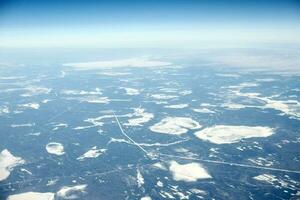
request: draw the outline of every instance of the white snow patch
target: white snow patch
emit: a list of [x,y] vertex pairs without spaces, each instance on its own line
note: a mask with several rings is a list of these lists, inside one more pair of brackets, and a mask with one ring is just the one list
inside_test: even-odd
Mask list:
[[175,198],[171,193],[164,191],[160,191],[159,195],[160,194],[164,199],[175,199]]
[[271,78],[259,78],[261,79],[256,79],[256,81],[261,82],[270,82],[277,81],[275,79]]
[[63,78],[66,76],[66,72],[65,71],[61,71],[60,74],[61,75],[58,77]]
[[179,109],[185,108],[188,107],[188,104],[174,104],[176,105],[171,105],[163,106],[166,108]]
[[146,197],[143,197],[139,200],[152,200],[150,196],[144,196]]
[[287,175],[282,176],[284,177],[280,177],[270,174],[263,174],[253,177],[254,180],[263,182],[271,185],[275,187],[276,188],[281,189],[283,188],[293,190],[297,190],[298,188],[298,182],[292,179]]
[[16,157],[10,153],[7,149],[4,149],[0,154],[0,181],[2,181],[9,177],[11,171],[12,171],[14,167],[24,164],[25,162],[22,158],[18,157]]
[[7,106],[0,106],[0,114],[6,114],[10,113],[9,107]]
[[[2,76],[1,75],[0,80],[10,80],[21,79],[25,78],[25,76]],[[2,62],[1,64],[3,64]]]
[[135,107],[133,115],[132,113],[131,116],[135,116],[136,118],[129,119],[128,122],[129,123],[124,123],[124,125],[129,126],[143,126],[141,125],[151,120],[154,116],[152,113],[148,113],[144,111],[146,110],[142,108],[136,108]]
[[107,104],[110,102],[109,98],[107,97],[98,97],[90,96],[86,98],[81,98],[80,101],[85,102],[92,103]]
[[270,136],[274,134],[274,130],[268,127],[254,126],[253,127],[249,126],[237,126],[221,125],[217,125],[212,127],[206,128],[202,130],[195,133],[196,137],[205,141],[208,141],[212,143],[219,144],[227,144],[239,142],[241,140],[246,138],[259,137],[266,137]]
[[58,123],[60,124],[56,124],[52,125],[55,127],[52,129],[54,131],[59,129],[62,128],[67,128],[68,126],[68,124],[64,123]]
[[82,193],[86,193],[86,190],[85,192],[87,185],[88,184],[81,184],[83,185],[69,186],[65,186],[60,189],[57,193],[57,196],[64,199],[75,199],[80,198],[80,196]]
[[161,133],[176,135],[180,135],[185,133],[189,130],[187,129],[198,129],[202,127],[199,123],[190,118],[182,117],[167,117],[163,119],[158,123],[151,126],[150,125],[150,130],[154,132]]
[[40,107],[39,103],[26,103],[28,104],[23,104],[19,105],[19,107],[26,108],[35,109],[39,109]]
[[191,90],[184,90],[179,92],[180,95],[185,96],[193,93],[192,92]]
[[179,97],[175,95],[160,94],[154,94],[150,96],[152,97],[152,98],[160,100],[167,100]]
[[127,95],[136,95],[140,94],[139,90],[138,89],[130,88],[123,88],[125,91]]
[[110,99],[107,97],[102,97],[91,95],[93,96],[73,97],[66,97],[63,99],[70,100],[76,100],[82,102],[95,103],[102,104],[106,104],[110,103]]
[[189,198],[190,193],[188,192],[185,194],[184,195],[185,191],[180,191],[180,189],[178,185],[176,186],[171,185],[170,189],[173,191],[173,196],[174,194],[177,198],[176,199],[184,200],[188,200]]
[[246,82],[242,83],[238,85],[240,88],[255,87],[259,86],[259,84],[254,82]]
[[137,169],[137,181],[138,187],[140,187],[145,183],[144,180],[144,179],[139,169]]
[[34,86],[29,86],[24,89],[28,91],[20,96],[25,97],[30,97],[36,95],[45,94],[49,94],[52,90],[52,89],[44,87]]
[[257,165],[262,166],[266,166],[268,167],[273,165],[274,163],[273,161],[265,158],[259,157],[258,157],[254,159],[249,158],[251,159],[248,159],[249,161]]
[[262,106],[253,106],[251,107],[270,108],[276,110],[281,111],[283,114],[288,115],[292,118],[300,120],[300,102],[296,100],[278,100],[272,99],[276,96],[266,97],[260,97],[262,96],[258,93],[246,93],[240,92],[240,89],[239,89],[235,91],[230,91],[237,96],[247,97],[251,99],[256,99],[264,102],[266,104]]
[[97,149],[97,146],[94,146],[94,147],[82,155],[77,158],[77,160],[82,161],[87,158],[96,158],[105,152],[106,152],[107,149]]
[[45,99],[41,101],[43,104],[44,102],[44,104],[49,102],[53,100],[47,99]]
[[12,129],[13,128],[22,127],[30,127],[35,126],[35,123],[28,123],[24,124],[11,124]]
[[184,164],[182,165],[178,163],[175,161],[171,161],[171,164],[169,168],[173,176],[173,179],[177,181],[194,182],[200,179],[208,179],[212,178],[208,172],[198,163],[194,163]]
[[60,93],[68,96],[63,98],[65,99],[68,100],[76,100],[82,102],[94,103],[107,104],[110,102],[109,98],[104,96],[100,96],[103,94],[102,93],[100,88],[95,88],[95,89],[90,91],[80,90],[62,90]]
[[100,127],[104,125],[104,122],[102,122],[103,119],[112,118],[115,116],[113,115],[102,115],[104,116],[100,116],[98,117],[85,119],[84,122],[90,123],[93,125],[87,126],[81,126],[74,128],[74,129],[78,130],[83,129],[95,127]]
[[61,93],[67,95],[102,95],[102,92],[101,92],[100,88],[95,88],[95,89],[91,91],[79,90],[62,90]]
[[30,175],[33,175],[31,174],[33,173],[28,170],[24,168],[21,168],[20,171],[25,172]]
[[207,193],[205,191],[200,189],[194,188],[190,189],[191,192],[195,194],[199,194],[204,195]]
[[259,175],[252,178],[259,181],[267,182],[266,183],[272,184],[277,181],[279,180],[276,178],[276,176],[268,174],[261,174],[263,175]]
[[161,181],[157,181],[157,184],[155,184],[159,187],[163,187],[164,185]]
[[231,78],[238,78],[241,76],[238,74],[225,74],[220,73],[216,74],[217,76]]
[[89,126],[79,126],[72,129],[75,130],[81,130],[88,129],[96,126],[91,125]]
[[288,188],[289,188],[290,184],[287,182],[276,177],[276,176],[269,174],[263,174],[253,177],[253,179],[273,185],[273,186],[281,188],[281,187]]
[[196,108],[192,110],[195,112],[202,113],[212,114],[216,112],[214,111],[213,111],[207,108]]
[[287,115],[289,115],[296,119],[300,120],[300,102],[295,100],[285,100],[287,101],[274,100],[267,98],[260,98],[266,102],[265,108],[271,108],[277,110],[278,110]]
[[[176,88],[172,88],[164,87],[159,89],[160,92],[173,93],[177,93],[178,91],[178,89]],[[168,83],[167,85],[169,85]]]
[[130,75],[133,73],[125,72],[104,72],[100,73],[96,73],[100,75],[111,76],[121,76]]
[[237,103],[229,102],[222,104],[221,106],[231,110],[238,110],[243,109],[249,107],[249,106]]
[[215,107],[217,106],[209,103],[201,103],[200,106],[203,107]]
[[176,152],[183,154],[184,154],[184,157],[189,158],[194,158],[198,156],[198,155],[185,148],[179,147],[181,148],[176,148],[175,151]]
[[48,180],[48,181],[46,185],[47,186],[55,185],[58,181],[60,179],[57,178],[52,179]]
[[38,136],[42,133],[40,132],[32,132],[34,133],[29,133],[28,136]]
[[115,138],[111,138],[109,142],[108,143],[108,144],[117,142],[120,143],[126,143],[131,144],[131,142],[127,140],[123,139]]
[[61,143],[51,142],[52,143],[48,143],[46,146],[46,149],[48,153],[57,155],[59,156],[64,154],[65,152],[64,153],[64,148],[62,144]]
[[47,193],[30,192],[26,192],[26,193],[17,194],[13,195],[11,195],[6,199],[9,200],[54,200],[54,193],[47,192]]
[[166,165],[165,167],[162,163],[158,162],[156,164],[155,162],[152,166],[159,169],[163,170],[167,170]]

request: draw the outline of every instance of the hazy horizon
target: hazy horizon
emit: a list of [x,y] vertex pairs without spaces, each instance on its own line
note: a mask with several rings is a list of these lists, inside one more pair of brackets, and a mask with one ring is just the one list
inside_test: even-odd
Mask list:
[[274,0],[261,1],[261,0],[248,1],[230,0],[226,1],[214,0],[210,1],[206,0],[199,1],[193,0],[183,1],[177,0],[171,1],[167,0],[157,1],[89,1],[85,2],[64,0],[44,1],[30,0],[26,1],[18,0],[5,0],[0,2],[0,47],[36,47],[40,48],[53,47],[128,48],[197,48],[201,46],[216,47],[237,46],[241,47],[256,44],[280,43],[295,44],[300,44],[300,2],[293,0],[280,1]]

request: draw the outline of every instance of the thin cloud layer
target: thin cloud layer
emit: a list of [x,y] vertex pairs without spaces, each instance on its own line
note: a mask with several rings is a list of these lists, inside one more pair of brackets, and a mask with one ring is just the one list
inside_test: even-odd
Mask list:
[[300,73],[300,55],[299,50],[291,48],[279,49],[272,50],[272,48],[262,49],[264,48],[255,49],[249,48],[247,49],[236,49],[232,50],[230,49],[226,49],[214,51],[210,51],[204,54],[203,55],[203,59],[212,62],[216,65],[221,65],[230,68],[238,68],[250,70],[261,71],[272,71],[288,73],[295,72]]
[[168,66],[172,64],[169,62],[155,60],[151,60],[146,58],[131,58],[127,59],[104,61],[86,62],[76,63],[66,63],[62,65],[65,66],[72,67],[73,69],[82,70],[92,70],[106,68],[110,68],[129,67],[157,67]]

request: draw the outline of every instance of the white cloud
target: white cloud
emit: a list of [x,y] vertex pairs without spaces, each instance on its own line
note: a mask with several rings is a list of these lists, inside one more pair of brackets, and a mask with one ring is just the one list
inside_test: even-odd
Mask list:
[[62,65],[64,66],[68,66],[78,70],[89,70],[107,68],[129,67],[157,67],[168,66],[172,64],[169,62],[160,61],[156,60],[152,60],[145,58],[129,58],[127,59],[118,60],[102,61],[89,62],[75,63],[66,63]]
[[215,52],[211,51],[203,56],[207,60],[232,68],[232,67],[250,70],[259,70],[275,72],[286,73],[297,72],[299,75],[300,71],[300,56],[299,51],[295,51],[294,49],[268,49],[264,49],[247,49],[247,51],[243,51],[243,49],[235,50],[229,50],[217,51]]

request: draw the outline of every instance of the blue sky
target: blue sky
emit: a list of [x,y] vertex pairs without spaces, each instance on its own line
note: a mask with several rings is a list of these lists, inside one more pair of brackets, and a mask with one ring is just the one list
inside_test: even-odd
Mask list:
[[191,47],[196,48],[202,45],[235,44],[266,43],[300,43],[300,2],[288,0],[254,0],[250,1],[236,0],[229,0],[225,1],[217,0],[144,0],[137,1],[97,0],[50,0],[0,0],[0,46],[5,47]]

